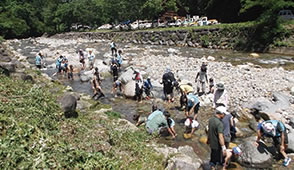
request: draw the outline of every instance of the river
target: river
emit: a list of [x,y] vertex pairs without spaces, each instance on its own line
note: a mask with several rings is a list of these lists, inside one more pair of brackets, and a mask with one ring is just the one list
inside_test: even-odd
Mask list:
[[[244,64],[249,62],[266,68],[277,67],[282,67],[289,70],[294,70],[294,57],[272,54],[259,54],[259,58],[250,57],[249,53],[245,53],[230,51],[207,49],[183,47],[173,47],[149,45],[118,44],[119,48],[123,50],[123,55],[127,57],[129,61],[138,56],[147,54],[168,56],[171,50],[187,58],[201,58],[204,56],[213,56],[217,62],[218,61],[230,62],[234,65],[240,64]],[[192,146],[196,154],[203,160],[209,160],[209,147],[198,140],[202,137],[206,135],[204,130],[209,118],[213,115],[213,111],[211,107],[201,107],[199,113],[198,120],[200,123],[200,128],[191,139],[183,139],[184,127],[183,123],[184,115],[183,111],[176,109],[177,104],[163,104],[165,108],[170,111],[176,122],[176,130],[178,134],[177,138],[174,140],[169,137],[162,137],[158,139],[158,142],[166,144],[172,147],[176,147],[186,145]],[[110,55],[109,44],[105,42],[84,42],[60,44],[52,45],[31,39],[25,39],[23,40],[11,41],[10,44],[14,49],[24,56],[26,56],[30,64],[34,65],[35,55],[38,52],[47,49],[46,51],[51,51],[53,56],[56,50],[69,54],[77,54],[73,53],[79,49],[92,48],[96,49],[96,58],[104,61],[106,56]],[[116,98],[110,93],[112,86],[112,81],[111,77],[106,77],[102,82],[102,87],[105,92],[106,97],[100,100],[104,103],[112,105],[114,111],[121,113],[123,118],[133,122],[132,117],[133,115],[138,113],[147,115],[151,109],[152,101],[145,101],[142,103],[138,103],[133,100],[120,97]],[[56,71],[54,67],[49,67],[42,71],[54,79],[58,79],[67,86],[71,86],[75,92],[83,93],[92,95],[91,86],[89,82],[81,82],[77,73],[75,74],[73,82],[68,80],[62,76],[52,76]],[[56,62],[47,54],[45,56],[45,61],[47,65],[52,65]],[[253,131],[248,128],[248,122],[241,122],[244,128],[249,131],[249,134],[253,134]],[[238,164],[234,164],[233,169],[243,169]],[[157,89],[157,93],[162,93],[161,89]],[[242,142],[242,139],[238,139],[236,143]],[[129,66],[130,62],[124,66],[125,67]],[[149,54],[145,52],[149,50]]]

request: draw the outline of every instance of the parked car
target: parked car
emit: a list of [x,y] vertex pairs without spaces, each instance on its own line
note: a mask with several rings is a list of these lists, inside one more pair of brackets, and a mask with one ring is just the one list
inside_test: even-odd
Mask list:
[[289,20],[294,19],[294,16],[291,10],[281,10],[280,12],[279,10],[279,15],[282,19]]
[[138,20],[136,21],[132,23],[131,22],[131,26],[130,24],[132,30],[138,29],[142,29],[151,28],[152,26],[152,22],[147,20]]
[[207,17],[202,17],[198,20],[200,21],[197,21],[198,26],[201,26],[208,25],[208,21]]
[[108,24],[105,24],[97,28],[100,30],[107,30],[112,29],[112,25]]
[[211,19],[207,21],[208,23],[208,25],[220,24],[219,23],[216,19]]

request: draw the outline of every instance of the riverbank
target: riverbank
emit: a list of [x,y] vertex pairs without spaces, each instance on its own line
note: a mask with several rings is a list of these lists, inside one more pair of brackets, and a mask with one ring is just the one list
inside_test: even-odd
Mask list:
[[[118,43],[119,48],[123,50],[124,65],[138,68],[145,77],[149,75],[151,76],[155,88],[162,89],[162,85],[159,83],[166,66],[170,66],[178,78],[182,79],[191,80],[195,89],[197,85],[193,83],[193,80],[203,61],[208,61],[208,75],[215,78],[215,83],[223,81],[231,96],[230,103],[231,108],[237,110],[241,117],[247,121],[252,118],[243,105],[244,104],[252,101],[258,97],[264,97],[264,100],[268,100],[273,103],[276,103],[272,99],[272,94],[277,91],[284,93],[288,96],[290,95],[290,88],[293,84],[291,82],[291,76],[294,72],[285,70],[281,67],[266,68],[246,62],[242,64],[235,65],[219,60],[217,55],[215,57],[216,51],[205,51],[206,57],[201,53],[202,49],[199,51],[190,51],[185,48],[171,48],[163,46],[151,46],[147,45],[143,46],[131,44]],[[97,51],[95,64],[99,67],[102,62],[110,60],[111,56],[108,45],[109,41],[90,39],[61,39],[43,38],[10,41],[8,43],[16,56],[22,56],[23,61],[29,61],[32,65],[26,65],[33,68],[34,60],[34,56],[37,52],[42,51],[46,57],[45,61],[52,63],[47,66],[48,69],[54,69],[55,53],[58,51],[67,56],[71,64],[78,68],[80,67],[78,59],[75,53],[77,49],[93,48]],[[272,167],[271,155],[262,160],[258,159],[262,155],[255,154],[249,165],[254,167],[265,168]],[[201,97],[201,109],[211,105],[212,96],[209,95]],[[248,135],[247,129],[237,125],[242,133],[238,136],[245,141],[253,141],[253,138],[247,139]],[[182,113],[174,111],[173,106],[168,107],[177,120],[184,117]],[[175,154],[174,148],[162,149],[166,156]],[[290,117],[293,117],[292,113],[293,105],[282,110],[284,112],[288,112]],[[240,163],[244,166],[248,166],[247,159],[241,159]],[[251,153],[246,153],[244,157],[251,158]],[[187,150],[178,148],[176,152],[182,151],[185,152]],[[205,123],[204,119],[200,127],[205,127]],[[244,145],[244,149],[247,147],[253,147],[250,145]],[[177,160],[184,160],[180,155]],[[197,134],[194,139],[198,140],[199,135]],[[200,166],[202,160],[197,162]],[[208,146],[199,145],[204,148]],[[173,158],[169,160],[176,162]],[[129,114],[127,109],[125,114]],[[205,109],[202,114],[205,115]],[[281,113],[275,113],[277,116]],[[285,118],[282,115],[281,119]]]
[[255,44],[256,47],[250,47],[253,40],[256,35],[251,34],[255,31],[252,23],[240,23],[238,24],[224,24],[213,26],[207,26],[203,28],[199,27],[193,28],[193,27],[169,29],[162,29],[146,30],[123,32],[108,32],[110,31],[102,32],[103,31],[95,32],[72,32],[61,34],[54,35],[52,38],[67,39],[75,39],[79,38],[92,40],[91,39],[109,40],[114,41],[120,43],[129,43],[147,45],[161,45],[173,47],[177,46],[182,47],[189,47],[200,48],[217,49],[234,50],[245,51],[249,51],[266,52],[280,54],[293,56],[294,52],[294,33],[290,31],[288,37],[283,40],[279,40],[278,42],[274,42],[268,47],[262,48]]

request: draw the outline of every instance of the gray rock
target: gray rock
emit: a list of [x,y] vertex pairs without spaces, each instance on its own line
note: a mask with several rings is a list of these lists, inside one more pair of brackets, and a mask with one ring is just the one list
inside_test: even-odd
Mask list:
[[175,170],[179,169],[184,170],[195,170],[199,169],[202,163],[202,160],[196,155],[191,146],[183,146],[178,148],[178,153],[169,160],[166,169],[169,170]]
[[130,81],[132,81],[134,71],[130,68],[128,69],[123,73],[122,74],[118,79],[123,83],[121,84],[126,84]]
[[290,128],[290,132],[288,134],[288,145],[287,152],[292,152],[293,154],[294,150],[294,132],[293,125],[291,130]]
[[5,63],[7,62],[0,62],[0,69],[2,69],[4,73],[4,74],[9,75],[11,73],[15,72],[16,70],[16,64],[11,62]]
[[242,155],[238,157],[238,162],[242,165],[246,167],[253,168],[267,168],[272,166],[272,148],[267,147],[264,143],[260,142],[258,147],[257,148],[254,144],[256,137],[254,137],[247,140],[239,146],[242,151]]
[[123,90],[124,96],[129,97],[134,97],[135,95],[135,90],[136,84],[134,80],[129,81],[126,85],[123,86]]
[[77,100],[76,97],[70,94],[66,94],[60,101],[60,103],[64,112],[65,117],[68,118],[73,117],[77,117],[78,115],[76,111],[77,104]]
[[294,86],[293,86],[290,91],[290,94],[294,96]]
[[286,109],[290,107],[290,101],[289,103],[290,97],[278,92],[274,92],[272,96],[273,97],[273,101],[272,102],[269,100],[265,98],[261,97],[262,98],[257,98],[252,101],[248,103],[246,103],[242,106],[252,109],[254,108],[264,112],[274,114],[276,111]]

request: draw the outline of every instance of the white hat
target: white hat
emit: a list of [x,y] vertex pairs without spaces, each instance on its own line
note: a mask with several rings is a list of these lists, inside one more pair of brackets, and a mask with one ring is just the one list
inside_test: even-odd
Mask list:
[[220,106],[216,108],[216,113],[227,114],[229,114],[226,109],[226,107],[222,106]]

